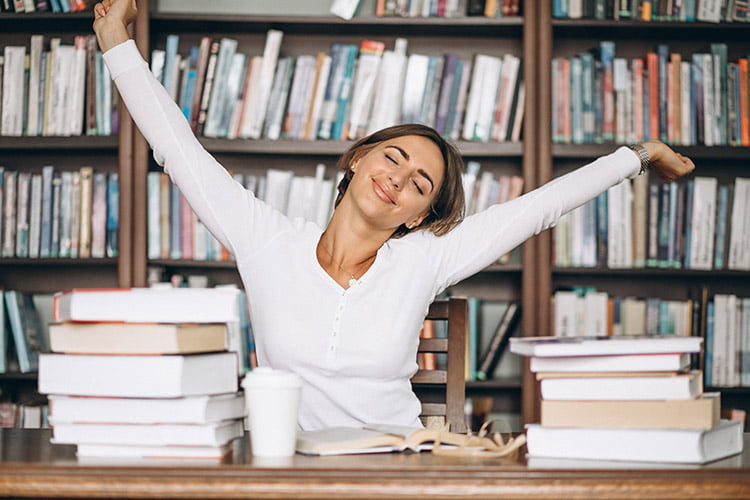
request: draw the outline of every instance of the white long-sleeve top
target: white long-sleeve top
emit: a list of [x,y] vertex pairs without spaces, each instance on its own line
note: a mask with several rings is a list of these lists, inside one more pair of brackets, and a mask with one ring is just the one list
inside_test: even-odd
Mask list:
[[411,388],[410,379],[417,370],[416,354],[420,329],[430,303],[444,289],[481,270],[533,235],[554,225],[561,216],[638,172],[639,162],[635,154],[624,147],[516,199],[470,216],[447,235],[439,237],[424,229],[387,242],[380,249],[371,268],[352,286],[345,290],[327,274],[316,259],[316,247],[324,229],[302,219],[290,219],[257,199],[233,178],[198,142],[177,105],[153,76],[131,39],[105,52],[104,59],[130,114],[154,151],[154,156],[213,235],[233,254],[247,295],[259,365],[294,371],[304,379],[298,425],[305,430],[337,425],[359,425],[372,422],[419,426],[420,403]]

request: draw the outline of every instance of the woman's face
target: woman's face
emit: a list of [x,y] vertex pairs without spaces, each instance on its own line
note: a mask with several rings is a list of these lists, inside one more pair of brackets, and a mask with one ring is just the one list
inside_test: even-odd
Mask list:
[[442,183],[444,175],[444,161],[440,150],[430,139],[413,134],[384,141],[358,159],[354,165],[354,173],[346,195],[372,224],[379,228],[394,231],[403,224],[416,228],[429,213],[431,202],[435,198]]

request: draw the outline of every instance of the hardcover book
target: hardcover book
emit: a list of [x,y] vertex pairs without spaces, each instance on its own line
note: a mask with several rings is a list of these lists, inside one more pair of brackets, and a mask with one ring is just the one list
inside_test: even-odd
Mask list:
[[530,457],[551,457],[581,459],[679,463],[706,463],[740,453],[743,447],[743,427],[741,422],[722,420],[713,428],[706,430],[594,428],[550,428],[535,424],[526,425],[527,446]]
[[510,339],[510,351],[520,355],[543,357],[568,356],[585,356],[619,354],[674,353],[685,352],[696,353],[700,352],[703,339],[698,337],[667,335],[617,335],[605,336],[541,337],[515,337]]

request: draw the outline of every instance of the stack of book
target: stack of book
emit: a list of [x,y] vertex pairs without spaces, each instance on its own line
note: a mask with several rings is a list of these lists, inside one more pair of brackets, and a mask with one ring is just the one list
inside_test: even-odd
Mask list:
[[700,352],[702,338],[668,335],[624,335],[593,337],[528,337],[511,339],[511,352],[530,357],[530,370],[537,375],[541,396],[541,423],[525,426],[529,457],[648,462],[703,463],[740,453],[743,442],[743,422],[720,420],[721,406],[719,393],[703,393],[701,370],[691,370],[691,355]]
[[53,443],[76,444],[78,457],[98,457],[221,458],[231,451],[231,441],[244,433],[245,400],[238,386],[238,354],[230,350],[229,327],[239,321],[238,289],[178,288],[135,288],[131,289],[76,289],[56,294],[54,298],[54,320],[49,329],[51,352],[39,355],[38,392],[48,395]]

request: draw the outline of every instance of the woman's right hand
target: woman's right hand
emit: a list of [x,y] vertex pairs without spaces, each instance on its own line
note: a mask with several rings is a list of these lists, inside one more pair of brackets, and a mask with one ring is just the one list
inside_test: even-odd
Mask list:
[[104,0],[94,6],[95,19],[93,24],[93,28],[97,36],[100,49],[104,52],[117,45],[128,40],[130,38],[126,27],[136,18],[137,12],[136,0]]

